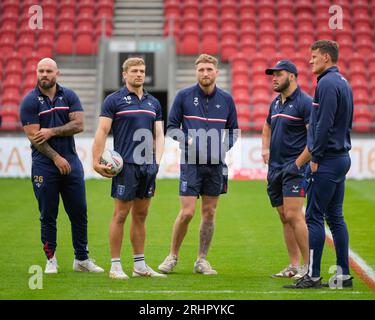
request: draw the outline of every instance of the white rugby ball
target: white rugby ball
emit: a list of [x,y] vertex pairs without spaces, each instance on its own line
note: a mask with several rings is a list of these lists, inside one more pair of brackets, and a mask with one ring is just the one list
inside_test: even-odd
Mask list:
[[100,159],[100,163],[106,165],[110,164],[111,168],[111,172],[115,174],[116,174],[120,173],[123,167],[123,160],[120,154],[117,152],[113,150],[105,150],[102,155]]

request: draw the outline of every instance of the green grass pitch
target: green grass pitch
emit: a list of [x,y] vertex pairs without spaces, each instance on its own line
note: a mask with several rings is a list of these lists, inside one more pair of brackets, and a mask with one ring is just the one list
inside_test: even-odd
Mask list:
[[[221,197],[218,207],[215,232],[208,259],[218,272],[218,276],[205,276],[193,274],[193,265],[198,249],[198,228],[200,218],[198,208],[182,247],[178,267],[166,279],[136,278],[125,281],[108,279],[110,263],[108,239],[109,224],[112,214],[113,202],[109,195],[110,180],[87,180],[87,197],[89,213],[89,242],[90,256],[107,271],[102,274],[85,274],[72,271],[73,252],[68,218],[61,204],[58,222],[58,240],[57,255],[59,266],[59,275],[43,275],[43,289],[30,290],[28,267],[39,264],[44,270],[45,260],[40,240],[39,214],[30,181],[26,179],[0,179],[0,244],[0,299],[168,299],[249,299],[375,299],[375,295],[353,271],[355,280],[353,289],[339,290],[324,289],[299,291],[282,289],[282,285],[290,283],[288,279],[272,279],[270,275],[285,266],[288,262],[279,219],[275,210],[271,208],[265,190],[265,182],[247,181],[231,181],[228,194]],[[375,237],[375,180],[367,181],[348,181],[344,206],[344,211],[350,234],[350,247],[357,253],[374,269],[375,265],[374,241]],[[155,269],[168,253],[172,227],[179,208],[178,180],[157,180],[157,195],[153,199],[147,223],[146,262]],[[130,248],[128,219],[126,224],[122,255],[123,266],[126,273],[131,274],[132,264],[132,253]],[[329,266],[336,264],[333,249],[325,246],[322,268],[324,280],[330,279]]]

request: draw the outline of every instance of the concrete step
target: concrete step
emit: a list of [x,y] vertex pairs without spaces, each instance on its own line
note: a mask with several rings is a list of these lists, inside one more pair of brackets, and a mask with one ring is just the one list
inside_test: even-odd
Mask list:
[[95,75],[95,77],[97,72],[96,69],[87,68],[83,69],[69,68],[60,68],[60,73],[62,76],[69,75],[85,75],[83,76]]
[[115,16],[113,20],[114,23],[121,22],[128,22],[130,23],[135,21],[150,22],[164,22],[164,16],[162,15],[152,16],[144,17],[143,15],[137,16],[131,15],[133,16],[125,15],[117,15],[119,16]]
[[138,29],[147,30],[151,29],[152,30],[159,29],[163,29],[165,23],[161,22],[155,22],[139,21],[135,20],[132,22],[116,22],[114,25],[115,30],[118,29]]
[[134,8],[141,8],[139,9],[146,8],[148,9],[153,8],[160,9],[164,9],[164,5],[163,1],[147,1],[141,0],[143,1],[128,1],[124,2],[116,1],[115,6],[115,13],[117,9]]
[[163,36],[163,30],[151,30],[145,29],[147,30],[137,29],[114,29],[113,34],[113,36],[126,36],[133,37],[137,35],[140,36]]
[[163,11],[159,9],[155,9],[139,8],[132,9],[126,8],[128,9],[115,9],[115,17],[120,16],[153,16],[151,17],[157,16],[161,16],[163,15]]

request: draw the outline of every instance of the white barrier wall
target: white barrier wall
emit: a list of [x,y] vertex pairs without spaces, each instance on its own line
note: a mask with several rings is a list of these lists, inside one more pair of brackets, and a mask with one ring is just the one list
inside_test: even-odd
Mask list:
[[[235,146],[227,155],[227,161],[229,168],[229,177],[232,179],[266,179],[267,167],[262,163],[261,152],[261,138],[242,138],[237,142]],[[0,138],[0,177],[29,177],[31,170],[31,151],[29,141],[25,138]],[[356,179],[375,178],[375,139],[353,139],[351,153],[352,165],[347,177]],[[167,138],[162,163],[159,171],[158,178],[177,178],[179,174],[179,155],[180,153],[177,142]],[[84,167],[86,178],[100,178],[92,169],[91,162],[91,150],[93,139],[91,138],[75,137],[77,151]],[[108,143],[107,147],[111,149],[112,139],[108,139]]]

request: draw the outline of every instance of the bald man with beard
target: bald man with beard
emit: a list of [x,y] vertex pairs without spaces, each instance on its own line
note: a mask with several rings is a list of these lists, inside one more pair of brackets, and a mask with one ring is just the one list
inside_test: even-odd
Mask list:
[[103,272],[104,270],[93,263],[88,255],[87,236],[87,209],[83,167],[78,157],[73,136],[83,131],[84,127],[83,109],[77,94],[71,90],[56,83],[59,72],[56,62],[49,58],[44,58],[38,62],[36,73],[37,77],[37,86],[24,97],[20,109],[20,117],[24,131],[31,143],[32,155],[32,167],[31,178],[40,213],[41,229],[41,239],[47,260],[45,273],[58,273],[58,266],[56,257],[57,219],[60,195],[71,223],[72,237],[75,257],[73,263],[73,270],[84,272]]

